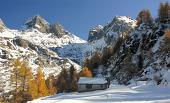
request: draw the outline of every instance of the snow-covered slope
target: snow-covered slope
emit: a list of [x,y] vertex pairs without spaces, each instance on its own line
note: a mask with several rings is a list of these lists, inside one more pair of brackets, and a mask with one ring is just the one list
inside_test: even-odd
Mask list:
[[35,29],[29,29],[27,30],[23,31],[25,32],[15,32],[16,36],[22,37],[21,38],[29,41],[33,43],[34,44],[45,47],[49,48],[54,47],[62,47],[62,46],[71,44],[76,43],[84,43],[85,41],[74,35],[70,33],[69,35],[64,35],[60,38],[51,33],[43,33]]
[[63,65],[67,66],[68,70],[71,65],[73,65],[77,70],[78,73],[81,69],[81,67],[77,64],[68,59],[65,58],[65,59],[60,58],[55,52],[49,50],[49,49],[39,46],[33,44],[28,41],[24,40],[20,38],[12,38],[14,39],[8,38],[0,37],[0,78],[2,79],[0,83],[0,89],[5,91],[6,92],[10,91],[13,88],[11,88],[9,83],[10,81],[11,70],[10,63],[11,63],[13,59],[20,58],[22,59],[20,60],[28,61],[29,68],[30,66],[31,68],[33,73],[36,74],[36,71],[39,66],[43,68],[42,69],[45,75],[45,78],[52,74],[52,75],[57,76],[62,70]]
[[76,103],[169,103],[170,99],[170,87],[168,86],[166,87],[162,86],[156,87],[152,85],[145,85],[145,82],[140,82],[137,84],[135,84],[128,87],[121,85],[112,85],[106,90],[102,90],[90,92],[78,93],[57,94],[53,96],[49,97],[46,97],[31,101],[27,102],[30,103],[67,103],[71,102]]
[[[60,31],[63,31],[58,33],[63,33],[62,35],[58,34],[54,34],[57,32],[50,32],[52,31],[46,32],[41,32],[46,28],[48,24],[50,30],[50,25],[43,19],[39,16],[35,16],[26,23],[26,24],[30,23],[29,26],[22,30],[12,30],[6,27],[2,21],[0,21],[0,79],[2,79],[1,83],[0,84],[0,90],[7,92],[11,90],[12,89],[9,82],[10,82],[11,67],[9,65],[12,60],[17,58],[21,58],[21,60],[28,61],[28,64],[31,68],[34,74],[36,73],[36,70],[38,66],[42,67],[44,73],[46,78],[50,75],[53,74],[51,75],[57,76],[62,70],[63,65],[66,69],[69,69],[72,64],[77,70],[78,73],[81,69],[81,66],[72,61],[68,58],[67,57],[63,58],[58,55],[57,52],[52,51],[51,48],[56,47],[62,47],[66,45],[77,44],[87,42],[72,34],[65,30],[65,29]],[[57,31],[61,29],[56,27]],[[40,29],[37,29],[37,25],[39,25],[38,28]]]

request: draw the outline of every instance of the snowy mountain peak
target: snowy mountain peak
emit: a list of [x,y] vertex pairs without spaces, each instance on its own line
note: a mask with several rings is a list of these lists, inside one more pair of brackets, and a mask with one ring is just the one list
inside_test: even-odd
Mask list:
[[127,23],[134,23],[135,25],[136,20],[132,19],[131,17],[125,16],[115,16],[113,20],[117,20],[126,22]]
[[38,15],[36,16],[35,16],[28,20],[25,24],[28,29],[35,29],[42,33],[48,34],[51,33],[55,35],[53,36],[57,36],[59,38],[63,37],[65,35],[71,35],[71,33],[65,30],[63,26],[61,24],[57,23],[53,24],[49,24],[44,18]]
[[88,41],[91,42],[95,40],[98,40],[104,37],[104,36],[107,37],[108,35],[116,37],[120,37],[122,35],[126,35],[133,31],[132,28],[133,30],[136,26],[136,20],[129,18],[131,17],[125,16],[115,16],[112,21],[104,26],[100,25],[97,26],[93,28],[89,31],[89,34]]
[[35,16],[28,20],[25,24],[27,27],[28,28],[33,28],[38,30],[43,33],[49,33],[49,23],[42,17],[38,15]]
[[111,22],[104,27],[103,31],[104,31],[106,35],[114,36],[115,37],[116,35],[117,39],[119,37],[123,37],[130,34],[136,26],[136,20],[129,18],[131,17],[123,16],[115,16]]
[[109,23],[106,27],[105,25],[105,29],[111,27],[112,29],[115,25],[120,26],[120,25],[123,26],[123,25],[126,26],[131,26],[133,29],[136,25],[136,20],[133,19],[127,16],[115,16],[111,22],[112,23]]

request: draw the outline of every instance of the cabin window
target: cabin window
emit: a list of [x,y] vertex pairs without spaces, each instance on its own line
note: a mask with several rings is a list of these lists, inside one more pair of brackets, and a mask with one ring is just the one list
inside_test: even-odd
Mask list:
[[101,88],[105,87],[103,86],[105,85],[100,85]]
[[88,89],[92,89],[92,84],[86,84],[86,88]]

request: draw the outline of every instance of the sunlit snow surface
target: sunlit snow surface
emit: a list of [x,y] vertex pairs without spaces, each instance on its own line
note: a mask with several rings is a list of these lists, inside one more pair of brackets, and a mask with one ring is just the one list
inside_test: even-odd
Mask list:
[[106,90],[100,90],[91,92],[77,93],[67,93],[59,94],[49,97],[38,99],[27,103],[170,103],[170,85],[168,86],[161,86],[147,85],[146,86],[144,82],[140,82],[139,84],[135,84],[127,87],[126,86],[118,85],[114,85],[110,86],[110,88]]

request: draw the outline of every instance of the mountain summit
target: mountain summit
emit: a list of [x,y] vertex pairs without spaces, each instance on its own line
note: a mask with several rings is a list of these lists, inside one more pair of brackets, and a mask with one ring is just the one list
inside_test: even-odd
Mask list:
[[28,28],[33,28],[38,30],[43,33],[49,33],[49,23],[42,17],[38,15],[36,16],[35,16],[28,20],[25,24]]
[[31,29],[32,28],[37,30],[43,33],[51,33],[55,35],[53,36],[56,36],[60,38],[64,35],[68,35],[72,34],[70,33],[64,29],[64,27],[60,24],[58,23],[50,24],[42,17],[38,15],[36,16],[35,16],[28,20],[25,24],[28,29]]

